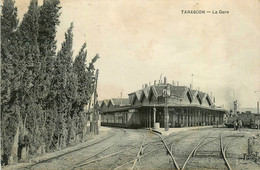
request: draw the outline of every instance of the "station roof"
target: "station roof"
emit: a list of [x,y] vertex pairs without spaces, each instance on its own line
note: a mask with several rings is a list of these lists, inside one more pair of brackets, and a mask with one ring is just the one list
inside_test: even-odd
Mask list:
[[192,99],[195,99],[198,93],[198,90],[190,90],[191,92]]
[[129,99],[127,98],[121,98],[123,99],[117,98],[112,98],[111,100],[110,98],[110,103],[111,101],[112,105],[116,106],[119,105],[117,106],[122,105],[128,105],[129,103]]
[[[135,97],[140,101],[144,96],[148,99],[152,92],[156,98],[164,96],[163,95],[163,91],[166,87],[168,85],[152,85],[137,91],[133,92],[129,94],[129,101],[131,104]],[[170,88],[170,95],[179,98],[184,98],[184,97],[188,92],[192,97],[191,89],[186,86],[174,86],[170,84],[168,84]]]
[[[104,100],[100,106],[102,107],[103,104],[110,107],[110,104],[118,109],[121,107],[125,106],[129,107],[133,107],[134,101],[138,100],[140,103],[140,105],[145,107],[152,104],[150,104],[151,99],[151,95],[153,95],[156,99],[164,97],[163,96],[163,92],[166,87],[169,86],[170,92],[170,97],[182,101],[183,99],[188,97],[189,101],[189,103],[185,102],[184,103],[180,102],[180,104],[173,103],[169,103],[169,106],[175,106],[177,105],[186,107],[191,106],[191,107],[196,105],[214,109],[214,105],[211,100],[208,94],[204,92],[196,90],[193,90],[186,86],[177,86],[170,84],[161,84],[157,85],[153,85],[147,86],[141,89],[128,94],[129,98],[122,98],[124,99],[117,98],[113,98],[108,100]],[[147,103],[141,104],[144,98],[148,99],[149,100],[149,104]],[[193,103],[193,101],[197,100],[198,97],[200,103],[198,104]],[[188,105],[183,105],[186,104]]]

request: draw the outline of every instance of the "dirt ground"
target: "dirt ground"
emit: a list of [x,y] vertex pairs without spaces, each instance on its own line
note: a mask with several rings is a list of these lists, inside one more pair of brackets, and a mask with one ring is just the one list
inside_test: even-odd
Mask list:
[[[5,169],[56,169],[133,169],[177,169],[173,164],[172,160],[159,136],[146,129],[111,129],[111,130],[101,134],[94,139],[73,147],[68,148],[62,151],[36,158],[30,163],[25,163],[1,168]],[[164,135],[163,137],[167,145],[172,151],[172,153],[180,169],[182,168],[187,158],[196,145],[204,138],[197,151],[189,160],[186,165],[185,169],[227,169],[227,167],[221,153],[220,134],[222,137],[222,145],[226,147],[226,157],[232,169],[249,169],[260,170],[260,153],[258,155],[258,162],[255,161],[256,156],[250,157],[249,155],[246,161],[243,156],[248,152],[248,139],[253,137],[254,141],[253,149],[253,153],[260,152],[260,130],[244,129],[240,131],[235,131],[231,128],[206,128],[204,129],[193,129],[182,131],[180,130],[174,131],[170,134]],[[137,154],[140,157],[137,159]]]

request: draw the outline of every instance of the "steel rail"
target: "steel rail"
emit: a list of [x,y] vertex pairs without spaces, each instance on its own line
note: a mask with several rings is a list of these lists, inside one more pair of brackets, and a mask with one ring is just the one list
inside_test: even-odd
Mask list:
[[182,170],[184,169],[187,163],[191,156],[192,154],[194,157],[198,149],[205,145],[206,144],[207,144],[213,141],[220,139],[221,152],[223,156],[223,158],[229,170],[233,170],[232,169],[226,158],[225,152],[226,154],[226,148],[228,144],[223,147],[223,143],[222,140],[223,138],[232,137],[241,137],[239,136],[228,135],[223,137],[222,136],[220,133],[221,137],[220,138],[216,138],[206,142],[202,144],[201,143],[206,139],[209,134],[203,138],[200,142],[194,149],[189,156],[186,161],[182,168]]
[[[165,140],[173,137],[179,136],[183,133],[178,132],[177,134],[171,134],[167,136],[164,138]],[[160,139],[156,140],[155,140],[149,143],[149,144],[152,143],[160,142],[162,140]],[[190,134],[185,136],[186,137],[187,136],[192,135],[194,134]],[[180,137],[182,138],[178,138],[181,139],[185,137],[182,137]],[[175,139],[173,140],[177,140],[179,139]],[[148,145],[148,144],[147,143],[147,145]]]
[[[89,157],[81,161],[76,163],[72,168],[73,170],[76,164],[77,167],[77,165],[82,163],[90,159],[95,157],[101,153],[102,153],[112,147],[118,143],[121,139],[118,140],[114,142],[112,142],[114,143],[110,145],[98,152],[93,155],[92,155]],[[122,129],[122,132],[123,130],[126,135],[126,130],[124,129]]]
[[167,151],[170,155],[173,163],[173,166],[175,166],[177,170],[179,170],[180,169],[171,151],[168,147],[165,141],[162,136],[156,133],[153,134],[155,134],[161,138],[161,140],[163,143]]
[[205,140],[207,136],[209,136],[210,133],[208,134],[196,145],[187,158],[184,164],[181,169],[182,170],[184,170],[185,167],[190,158],[193,154],[197,147]]
[[143,145],[145,140],[145,138],[143,134],[143,139],[139,150],[137,155],[131,168],[131,170],[133,170],[137,162],[137,161],[142,153],[143,149]]
[[[215,138],[200,145],[196,148],[193,154],[193,156],[195,156],[198,149],[207,144],[214,141],[220,139],[217,137]],[[234,137],[240,137],[240,136],[226,135],[228,136],[224,136],[221,138]]]
[[176,143],[174,142],[178,143],[175,141],[183,139],[191,135],[186,135],[184,136],[183,136],[177,139],[174,139],[171,145],[171,148],[170,149],[173,154],[173,145]]
[[22,168],[29,168],[40,164],[43,163],[50,161],[54,159],[56,159],[69,154],[79,151],[83,149],[85,149],[89,147],[95,146],[95,145],[100,143],[116,135],[116,133],[115,133],[111,135],[101,139],[102,140],[99,140],[96,142],[91,143],[83,147],[72,150],[58,155],[50,158],[44,159],[30,165],[25,166]]
[[220,140],[221,152],[226,165],[228,166],[226,167],[230,170],[232,170],[232,169],[226,157],[226,156],[225,152],[226,148],[227,145],[226,144],[224,148],[223,143],[222,134],[220,134]]
[[[112,144],[98,152],[93,155],[92,155],[89,157],[75,164],[80,164],[94,157],[107,150],[117,144],[121,139],[120,139],[114,142],[112,143],[114,144]],[[126,135],[126,131],[124,128],[123,130],[125,133]]]
[[[132,159],[134,160],[131,160],[113,169],[114,170],[120,169],[121,168],[135,161],[137,159]],[[140,159],[148,155],[157,151],[161,149],[162,148],[158,148],[158,149],[153,150],[142,155],[140,155],[139,159]],[[144,149],[149,146],[149,145],[153,143],[159,142],[163,141],[160,139],[158,140],[152,141],[146,144],[145,143],[143,149]],[[174,137],[172,136],[177,136],[180,134],[175,134],[173,135],[167,136],[167,138]]]
[[[140,161],[140,157],[141,158],[157,151],[162,148],[157,148],[159,149],[156,149],[145,154],[141,155],[138,156],[137,154],[137,157],[123,164],[113,169],[114,170],[120,169],[121,168],[131,163],[136,161],[136,158],[138,158]],[[146,148],[151,144],[157,142],[161,142],[161,140],[154,140],[156,141],[152,141],[145,144],[144,145],[142,140],[142,145],[140,146],[144,146],[141,148],[141,151],[144,151],[145,147]],[[138,154],[140,151],[139,149],[139,151]]]
[[[113,169],[114,170],[116,170],[125,166],[129,164],[130,164],[130,163],[135,161],[135,159],[134,159],[132,160],[131,160]],[[157,151],[161,149],[162,148],[157,148],[159,149],[156,149],[145,154],[140,156],[139,159],[148,155]]]
[[[173,156],[166,143],[162,137],[158,134],[152,131],[150,131],[154,134],[155,134],[161,138],[158,140],[152,141],[146,144],[142,144],[142,150],[141,147],[138,153],[141,151],[142,151],[150,145],[150,144],[158,142],[163,142],[165,147],[166,147],[168,153],[170,154],[173,161],[174,166],[179,170],[179,168],[177,162],[176,162],[174,157]],[[161,149],[162,148],[157,148],[159,149],[156,149],[147,153],[146,154],[137,156],[136,158],[125,163],[113,169],[116,170],[125,166],[133,162],[134,162],[134,164],[136,163],[137,159],[139,159],[150,154],[155,152]],[[180,134],[173,134],[175,135],[170,135],[165,138],[175,137],[173,136],[177,136]],[[187,134],[185,137],[188,136]],[[132,169],[133,170],[133,166]]]
[[[110,157],[114,156],[114,155],[118,154],[127,150],[130,150],[134,148],[138,148],[136,146],[122,150],[118,152],[107,155],[94,160],[89,161],[89,162],[84,163],[81,162],[85,162],[85,161],[90,159],[98,155],[104,151],[110,148],[116,144],[117,144],[117,142],[121,140],[121,138],[115,142],[113,142],[115,143],[111,145],[100,151],[94,155],[90,157],[85,160],[78,163],[77,162],[77,166],[76,164],[72,169],[76,169],[75,168],[83,166],[97,161],[100,160]],[[141,147],[143,144],[144,139],[143,139]],[[78,165],[79,163],[83,163],[82,164]],[[126,132],[124,129],[125,133],[126,133]],[[138,154],[140,152],[139,150]]]
[[125,151],[130,150],[135,148],[137,147],[132,147],[130,148],[124,149],[111,154],[109,154],[105,156],[92,160],[82,164],[78,165],[73,168],[74,169],[78,167],[81,167],[89,164],[103,159],[114,156]]
[[107,150],[117,144],[118,141],[116,141],[116,142],[112,144],[98,152],[93,155],[92,155],[84,160],[81,161],[75,164],[80,164],[94,157]]

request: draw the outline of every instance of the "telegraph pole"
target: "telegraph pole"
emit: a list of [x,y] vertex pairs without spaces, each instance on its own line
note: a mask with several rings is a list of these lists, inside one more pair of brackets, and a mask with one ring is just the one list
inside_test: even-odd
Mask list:
[[97,134],[99,133],[98,123],[99,119],[99,113],[98,109],[99,109],[97,105],[97,89],[98,77],[99,71],[97,68],[95,76],[95,80],[94,95],[94,104],[93,119],[94,129],[94,133]]
[[165,97],[165,106],[164,110],[165,114],[165,131],[168,131],[169,129],[169,117],[168,108],[167,101],[167,97]]
[[168,104],[168,98],[170,95],[170,87],[171,86],[167,85],[166,89],[163,90],[163,96],[165,99],[165,100],[164,115],[165,119],[164,123],[165,131],[168,131],[169,129],[169,119]]
[[234,115],[237,116],[237,100],[235,100],[234,103]]
[[155,130],[156,118],[156,110],[155,105],[154,103],[153,114],[153,119],[154,117],[153,122],[153,126]]

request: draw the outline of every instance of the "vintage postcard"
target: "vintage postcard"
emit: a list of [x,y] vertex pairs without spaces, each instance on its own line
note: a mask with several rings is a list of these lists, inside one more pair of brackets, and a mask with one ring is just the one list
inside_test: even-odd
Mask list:
[[240,0],[105,0],[1,0],[1,169],[19,169],[112,169],[116,170],[129,169],[175,169],[179,170],[190,169],[233,169],[240,170],[249,169],[260,170],[260,115],[259,111],[260,87],[260,0],[250,0],[246,2]]

